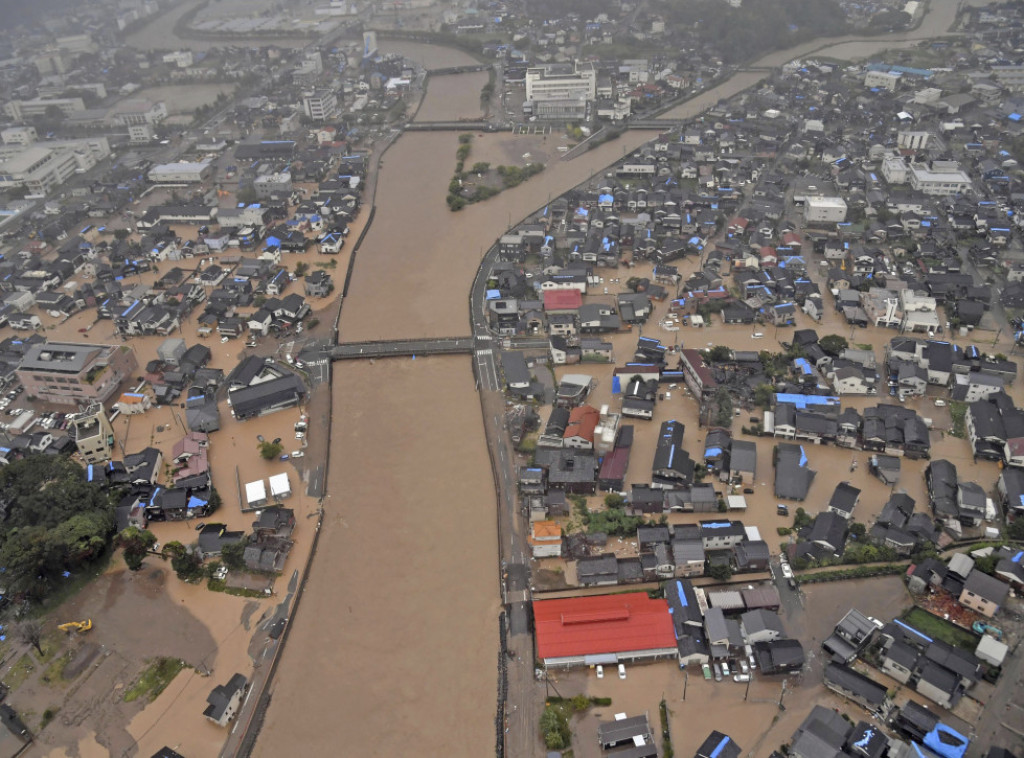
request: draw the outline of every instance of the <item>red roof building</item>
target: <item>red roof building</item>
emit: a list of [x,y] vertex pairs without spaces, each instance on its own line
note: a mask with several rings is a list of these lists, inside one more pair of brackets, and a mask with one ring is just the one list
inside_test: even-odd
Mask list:
[[645,592],[535,601],[533,605],[538,656],[546,666],[570,666],[672,657],[677,655],[676,640],[667,601],[663,599],[651,599]]
[[558,289],[554,290],[548,290],[543,293],[544,297],[544,311],[547,313],[575,313],[582,304],[582,293],[576,289]]

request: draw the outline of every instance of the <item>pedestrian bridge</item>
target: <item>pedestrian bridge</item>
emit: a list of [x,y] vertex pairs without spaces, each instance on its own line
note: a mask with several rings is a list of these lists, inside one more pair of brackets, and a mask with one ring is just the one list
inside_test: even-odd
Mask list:
[[432,355],[472,354],[477,344],[472,336],[426,339],[366,341],[342,343],[332,348],[330,354],[331,360],[352,360],[378,358],[421,356]]

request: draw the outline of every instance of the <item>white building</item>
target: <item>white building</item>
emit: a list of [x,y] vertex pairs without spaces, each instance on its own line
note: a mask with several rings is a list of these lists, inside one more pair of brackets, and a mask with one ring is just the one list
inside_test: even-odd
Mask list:
[[267,504],[267,495],[265,486],[262,479],[246,483],[245,487],[247,507],[250,509],[254,509],[262,507]]
[[840,223],[846,220],[847,204],[841,197],[808,197],[805,202],[805,222],[810,224],[815,223]]
[[277,500],[282,500],[290,497],[292,493],[288,475],[287,473],[282,473],[269,477],[270,488],[272,497]]
[[906,163],[901,157],[889,155],[883,160],[882,169],[882,175],[889,184],[904,184],[907,180],[907,167]]
[[926,148],[928,144],[930,136],[930,132],[917,130],[913,131],[907,130],[898,131],[898,147],[915,150],[922,150]]
[[212,171],[212,165],[210,161],[202,161],[198,162],[180,162],[156,165],[151,168],[147,176],[149,181],[155,183],[198,183],[204,181]]
[[147,143],[153,140],[154,134],[152,126],[146,123],[134,124],[128,126],[129,141],[133,143]]
[[911,165],[908,170],[911,187],[927,195],[938,196],[951,196],[963,193],[972,187],[972,182],[968,174],[960,169],[958,161],[933,161],[930,167],[918,164]]
[[895,71],[868,71],[865,76],[864,83],[865,87],[872,88],[882,88],[895,92],[902,74]]
[[194,58],[191,50],[186,49],[165,54],[162,59],[164,63],[171,64],[183,69],[193,66]]
[[526,96],[523,111],[541,118],[583,118],[586,114],[587,104],[596,98],[597,80],[597,72],[592,64],[578,62],[574,65],[564,64],[551,64],[528,68],[525,76]]
[[45,195],[54,188],[61,185],[77,172],[83,172],[95,165],[97,158],[86,149],[72,149],[64,147],[34,146],[12,150],[0,149],[0,188],[23,187],[31,194]]
[[113,124],[126,127],[135,124],[158,124],[168,116],[167,108],[163,102],[153,102],[143,99],[125,100],[118,104],[111,115],[111,120]]
[[322,121],[329,120],[335,117],[338,111],[338,98],[334,92],[325,90],[303,93],[303,111],[307,117],[315,121]]
[[33,143],[39,138],[36,129],[31,126],[21,126],[19,127],[11,127],[0,131],[0,136],[4,144],[15,144],[27,146]]
[[30,100],[13,100],[4,105],[4,113],[13,120],[20,121],[35,117],[46,115],[47,109],[55,107],[65,116],[85,110],[84,99],[77,97],[72,98],[38,98]]

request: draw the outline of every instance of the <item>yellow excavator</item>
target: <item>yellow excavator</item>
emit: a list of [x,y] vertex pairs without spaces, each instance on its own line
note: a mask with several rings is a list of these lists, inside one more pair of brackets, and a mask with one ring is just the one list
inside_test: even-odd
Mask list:
[[88,619],[84,621],[73,621],[58,625],[58,629],[67,633],[76,632],[84,632],[89,631],[92,627],[92,619]]

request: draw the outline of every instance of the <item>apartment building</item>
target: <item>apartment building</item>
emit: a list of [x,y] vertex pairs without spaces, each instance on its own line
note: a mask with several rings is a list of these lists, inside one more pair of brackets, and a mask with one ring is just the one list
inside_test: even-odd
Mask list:
[[70,343],[46,342],[32,345],[27,351],[16,373],[25,388],[27,396],[55,404],[76,406],[80,404],[103,403],[117,391],[122,381],[132,376],[138,367],[138,361],[133,347]]

